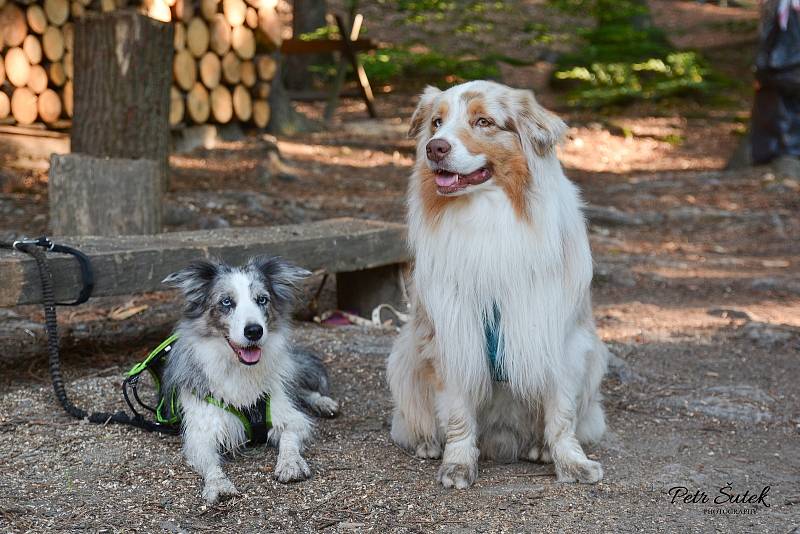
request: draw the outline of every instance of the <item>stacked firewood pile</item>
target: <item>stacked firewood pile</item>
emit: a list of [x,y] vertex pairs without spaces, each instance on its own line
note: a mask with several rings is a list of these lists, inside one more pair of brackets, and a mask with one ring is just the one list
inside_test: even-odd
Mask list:
[[135,8],[158,20],[172,23],[174,28],[173,86],[171,90],[170,125],[241,122],[265,128],[270,116],[268,98],[276,64],[270,53],[281,45],[281,27],[276,11],[277,0],[134,0],[123,0],[0,0],[0,123],[27,125],[39,121],[51,126],[67,125],[73,109],[73,46],[76,21],[93,12],[106,12],[124,8]]

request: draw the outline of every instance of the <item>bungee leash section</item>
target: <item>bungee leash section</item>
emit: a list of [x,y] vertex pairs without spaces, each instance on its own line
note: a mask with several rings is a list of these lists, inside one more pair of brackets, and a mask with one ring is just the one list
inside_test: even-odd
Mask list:
[[[76,406],[70,401],[65,389],[61,370],[56,305],[75,306],[85,302],[89,299],[94,287],[94,275],[90,259],[85,254],[74,248],[64,245],[56,244],[46,237],[42,237],[35,239],[23,239],[11,242],[0,241],[0,248],[19,251],[28,254],[35,260],[40,278],[48,346],[49,370],[55,395],[65,412],[76,419],[86,419],[92,423],[103,424],[114,423],[134,426],[149,431],[173,434],[178,433],[179,428],[174,425],[163,425],[146,419],[138,413],[133,418],[123,411],[113,413],[99,412],[88,412]],[[68,303],[56,303],[52,274],[47,261],[47,252],[52,252],[68,254],[76,258],[80,266],[83,286],[77,299]]]

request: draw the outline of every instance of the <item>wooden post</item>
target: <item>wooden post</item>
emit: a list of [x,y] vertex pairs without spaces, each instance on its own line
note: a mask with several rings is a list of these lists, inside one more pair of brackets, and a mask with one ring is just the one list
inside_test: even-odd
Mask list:
[[[367,107],[370,117],[377,118],[377,112],[374,106],[374,98],[371,86],[365,71],[361,63],[351,42],[350,35],[342,17],[337,14],[336,20],[342,40],[343,50],[344,54],[350,62],[359,84],[359,90],[361,91],[362,97]],[[360,20],[357,29],[360,29]]]
[[52,155],[49,177],[49,192],[51,228],[59,235],[74,235],[115,236],[127,234],[155,234],[161,231],[161,194],[159,178],[161,167],[158,162],[146,159],[97,158],[80,154]]
[[[158,171],[153,176],[161,192],[166,188],[170,139],[169,119],[173,50],[173,25],[154,20],[129,9],[101,14],[91,14],[76,22],[74,50],[74,110],[71,137],[72,152],[103,158],[147,159],[158,163]],[[160,221],[160,194],[152,206],[141,205],[136,207],[151,213],[139,213],[129,219]],[[125,204],[128,200],[118,195],[113,201]],[[58,233],[73,233],[61,228],[52,228]],[[131,232],[140,231],[144,228],[133,224]],[[126,233],[124,227],[116,227],[122,233]],[[161,229],[148,226],[153,232]]]

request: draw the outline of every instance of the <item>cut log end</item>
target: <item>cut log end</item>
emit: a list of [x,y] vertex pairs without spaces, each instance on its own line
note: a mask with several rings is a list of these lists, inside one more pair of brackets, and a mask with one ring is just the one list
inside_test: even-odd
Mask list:
[[70,10],[69,2],[66,0],[44,0],[44,11],[49,22],[56,27],[63,25],[67,20]]
[[70,80],[66,82],[62,91],[62,98],[63,108],[65,113],[69,119],[73,117],[74,104],[73,99],[73,82]]
[[244,122],[248,122],[252,116],[252,98],[247,88],[242,85],[237,85],[234,89],[232,97],[234,114],[239,121]]
[[182,92],[177,88],[173,86],[171,90],[169,124],[173,127],[177,125],[183,120],[185,111],[184,97]]
[[219,57],[213,52],[209,51],[201,58],[199,66],[200,76],[201,81],[208,89],[212,90],[220,84],[222,67]]
[[256,100],[253,104],[253,121],[258,128],[266,128],[269,122],[270,116],[270,107],[267,100]]
[[220,85],[210,92],[210,104],[211,114],[215,121],[221,124],[225,124],[231,121],[233,114],[233,104],[231,92],[224,86]]
[[231,27],[223,14],[215,14],[209,24],[210,41],[209,45],[212,51],[220,56],[224,56],[230,49],[231,43]]
[[45,123],[52,123],[56,121],[60,118],[62,110],[62,104],[61,99],[57,93],[51,89],[46,89],[38,98],[38,114]]
[[28,125],[36,121],[38,114],[37,101],[37,97],[30,89],[23,87],[19,87],[14,90],[11,99],[11,113],[13,117],[19,124]]
[[37,65],[41,63],[43,52],[41,43],[38,37],[33,34],[29,34],[25,38],[22,44],[22,48],[31,65]]
[[47,27],[47,17],[42,7],[37,4],[32,4],[27,7],[26,16],[28,26],[32,32],[41,35]]
[[191,120],[197,124],[202,124],[206,123],[210,115],[209,94],[205,87],[200,83],[195,83],[189,92],[186,97],[186,113]]
[[45,56],[50,61],[60,61],[64,55],[65,50],[65,46],[63,34],[60,28],[53,26],[49,26],[45,31],[42,38],[42,46]]
[[227,84],[238,84],[241,80],[241,62],[235,52],[230,51],[223,57],[222,62],[223,78]]
[[28,26],[26,20],[26,15],[16,4],[9,2],[0,9],[0,33],[2,33],[2,40],[6,47],[17,47],[22,44],[28,32]]
[[31,66],[27,56],[21,48],[15,47],[7,51],[5,57],[5,74],[10,83],[16,87],[24,87],[27,83],[29,77]]
[[231,45],[233,49],[240,58],[244,60],[248,60],[254,57],[256,49],[256,44],[255,35],[252,30],[244,26],[237,26],[233,28],[231,36]]
[[0,92],[0,119],[4,119],[8,117],[11,111],[11,107],[10,100],[7,94],[3,92]]
[[189,50],[184,49],[175,53],[173,61],[173,77],[178,86],[185,91],[191,90],[194,86],[197,80],[197,66],[194,58]]
[[42,94],[47,89],[49,81],[46,70],[40,65],[32,65],[28,78],[27,87],[32,90],[36,94]]
[[222,0],[222,7],[224,16],[230,25],[235,28],[235,27],[240,26],[245,23],[246,18],[247,6],[243,0]]
[[187,27],[187,48],[195,58],[200,58],[208,51],[210,37],[208,27],[205,21],[201,18],[195,16],[189,23]]

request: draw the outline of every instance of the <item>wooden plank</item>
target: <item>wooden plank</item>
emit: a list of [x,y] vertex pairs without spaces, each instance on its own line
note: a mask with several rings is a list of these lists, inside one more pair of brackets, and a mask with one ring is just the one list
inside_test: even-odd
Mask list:
[[8,127],[0,126],[0,156],[7,158],[8,164],[13,167],[24,168],[33,168],[46,170],[49,166],[49,161],[52,154],[62,154],[70,152],[70,140],[68,134],[28,128]]
[[[281,48],[281,52],[288,55],[297,54],[310,54],[339,52],[343,52],[345,48],[344,40],[336,39],[320,39],[312,40],[288,39],[283,41]],[[379,44],[371,39],[357,39],[359,40],[350,41],[351,49],[357,52],[362,52],[377,49]]]
[[[240,263],[257,254],[281,255],[308,269],[324,269],[332,273],[361,270],[409,261],[405,238],[405,226],[401,224],[343,218],[297,225],[251,228],[230,228],[202,231],[166,233],[152,236],[141,236],[54,238],[55,242],[74,246],[90,256],[96,273],[95,296],[119,295],[163,290],[161,280],[169,274],[184,267],[192,260],[204,257],[218,257],[232,263]],[[0,307],[41,302],[39,277],[34,260],[24,253],[0,250]],[[75,296],[80,286],[80,273],[76,261],[67,255],[51,254],[50,259],[57,300],[67,300]]]
[[[337,107],[338,107],[341,94],[347,71],[347,64],[344,60],[344,58],[340,58],[337,68],[337,72],[333,82],[333,86],[327,99],[324,115],[324,122],[330,123]],[[354,41],[358,40],[363,22],[364,18],[362,14],[351,13],[351,21],[349,36],[350,44]],[[352,4],[353,10],[356,5]]]

